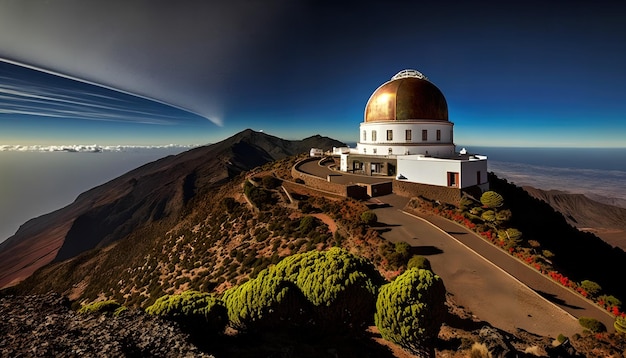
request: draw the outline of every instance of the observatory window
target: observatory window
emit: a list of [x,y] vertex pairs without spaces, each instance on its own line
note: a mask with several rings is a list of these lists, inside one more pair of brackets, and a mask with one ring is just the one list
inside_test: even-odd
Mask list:
[[373,154],[377,154],[377,148],[373,148]]
[[366,141],[366,132],[367,131],[363,130],[362,135],[362,140],[365,141]]
[[371,135],[372,137],[371,139],[374,143],[377,139],[377,134],[376,130],[373,130]]
[[391,155],[393,154],[393,149],[392,148],[388,148],[388,154]]
[[428,139],[428,135],[427,130],[422,130],[422,141],[426,141]]
[[409,141],[412,139],[412,131],[409,129],[408,128],[405,132],[405,138],[408,142]]
[[393,130],[387,130],[386,133],[387,137],[387,141],[392,141],[393,139]]
[[436,132],[436,139],[437,141],[441,141],[441,130],[438,129]]

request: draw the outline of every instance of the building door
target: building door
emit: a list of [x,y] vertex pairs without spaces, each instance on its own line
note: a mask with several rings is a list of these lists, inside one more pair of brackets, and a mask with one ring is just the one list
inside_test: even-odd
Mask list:
[[447,173],[448,179],[448,186],[451,187],[459,187],[459,173],[457,172],[449,172]]

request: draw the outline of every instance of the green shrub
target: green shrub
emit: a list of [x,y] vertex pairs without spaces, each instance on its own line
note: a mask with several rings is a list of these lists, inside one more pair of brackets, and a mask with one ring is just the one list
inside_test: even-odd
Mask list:
[[294,284],[275,275],[271,270],[262,270],[257,277],[227,291],[223,294],[223,300],[227,308],[230,325],[236,329],[255,332],[267,329],[287,329],[303,325],[307,321],[308,309],[308,303],[300,291]]
[[361,214],[360,218],[363,223],[367,225],[371,225],[377,222],[378,220],[377,216],[374,212],[370,211],[366,211]]
[[306,215],[308,216],[301,217],[299,227],[300,232],[302,235],[306,235],[310,232],[315,229],[317,223],[317,219],[315,217]]
[[295,284],[312,305],[312,322],[315,328],[340,332],[345,330],[359,329],[370,323],[375,309],[375,305],[378,289],[383,282],[383,278],[373,265],[366,259],[352,254],[343,249],[335,247],[323,252],[312,251],[287,257],[273,267],[273,274]]
[[622,317],[617,317],[614,323],[614,327],[617,333],[626,334],[626,318]]
[[378,290],[383,281],[382,277],[371,263],[342,249],[335,247],[323,252],[313,251],[293,255],[284,259],[274,266],[260,272],[256,278],[225,292],[223,298],[228,310],[229,318],[232,326],[243,330],[280,329],[305,326],[322,331],[339,333],[362,328],[371,323]]
[[492,210],[487,210],[481,213],[481,219],[487,222],[495,222],[496,220],[496,215],[494,211]]
[[602,295],[598,297],[598,300],[604,301],[607,306],[612,307],[621,307],[622,302],[617,298],[611,295]]
[[153,315],[158,315],[180,323],[183,328],[193,333],[201,333],[217,334],[223,332],[227,322],[227,314],[226,309],[221,301],[209,294],[192,290],[188,290],[179,294],[169,295],[165,295],[157,299],[154,304],[146,308],[146,313]]
[[250,201],[260,209],[262,209],[269,205],[274,204],[274,200],[270,192],[262,188],[257,187],[248,181],[244,182],[244,192]]
[[381,287],[376,304],[375,323],[383,338],[393,342],[413,352],[419,352],[425,347],[432,346],[432,341],[436,338],[447,311],[445,304],[445,288],[441,279],[429,270],[412,268],[406,271],[392,282]]
[[127,308],[123,306],[114,300],[108,300],[106,301],[95,302],[83,306],[77,311],[80,313],[112,313],[118,315],[125,311]]
[[278,187],[282,184],[281,180],[271,175],[267,175],[262,178],[262,184],[265,188],[270,189],[274,189]]
[[498,234],[498,238],[502,241],[506,243],[506,248],[517,247],[521,241],[522,232],[514,228],[509,228],[505,230],[499,230],[497,234]]
[[408,261],[407,265],[407,269],[413,269],[411,268],[430,270],[432,271],[430,262],[429,261],[426,257],[419,255],[415,255]]
[[587,280],[583,280],[580,285],[580,287],[584,289],[586,292],[592,296],[595,296],[602,290],[601,286],[597,283],[593,281]]
[[497,208],[503,205],[504,200],[502,196],[496,192],[494,191],[487,191],[482,194],[482,195],[480,199],[481,203],[485,206],[489,208]]
[[567,339],[567,337],[562,334],[559,334],[557,338],[557,341],[560,343],[562,343],[566,341]]
[[606,326],[601,322],[594,318],[582,317],[578,320],[580,325],[584,328],[585,328],[594,333],[605,332],[606,332]]
[[512,215],[511,211],[507,209],[505,210],[501,210],[497,211],[496,216],[496,220],[499,222],[505,222],[511,219]]

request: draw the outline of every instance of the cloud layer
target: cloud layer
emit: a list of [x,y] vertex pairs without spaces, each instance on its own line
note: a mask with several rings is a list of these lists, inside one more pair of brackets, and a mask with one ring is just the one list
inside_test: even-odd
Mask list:
[[90,153],[109,152],[132,152],[155,149],[178,149],[182,150],[194,147],[193,145],[177,145],[173,144],[165,145],[135,146],[126,146],[122,145],[112,146],[101,146],[93,144],[95,145],[12,145],[0,145],[0,152],[86,152]]

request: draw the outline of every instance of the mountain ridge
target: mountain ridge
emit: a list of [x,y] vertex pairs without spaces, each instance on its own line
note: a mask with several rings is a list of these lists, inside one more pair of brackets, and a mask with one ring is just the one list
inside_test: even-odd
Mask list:
[[161,220],[175,219],[186,203],[195,195],[197,190],[217,184],[244,171],[269,162],[307,151],[312,147],[330,148],[344,145],[339,141],[317,135],[295,142],[247,129],[221,141],[210,145],[195,148],[177,155],[171,155],[143,165],[101,185],[95,187],[79,195],[71,204],[52,212],[30,220],[23,224],[14,235],[0,244],[0,287],[11,286],[31,275],[36,269],[54,261],[62,261],[92,248],[101,247],[122,238],[139,227]]
[[621,207],[600,202],[583,194],[572,193],[556,190],[544,190],[528,186],[522,188],[532,196],[545,202],[562,214],[569,224],[581,230],[591,232],[598,236],[608,243],[626,250],[626,208]]

